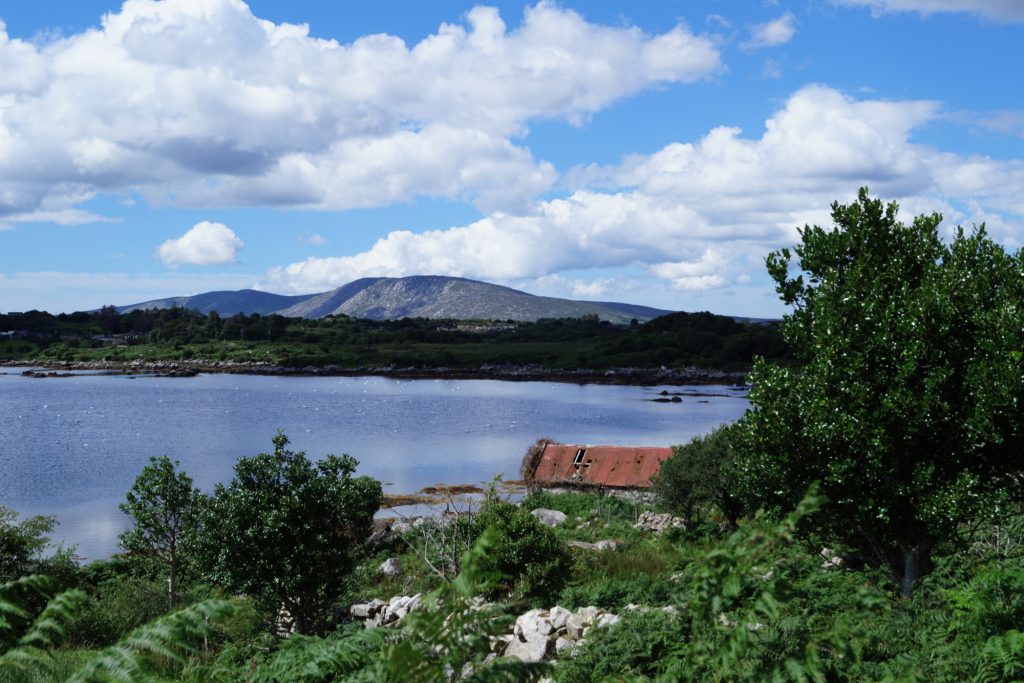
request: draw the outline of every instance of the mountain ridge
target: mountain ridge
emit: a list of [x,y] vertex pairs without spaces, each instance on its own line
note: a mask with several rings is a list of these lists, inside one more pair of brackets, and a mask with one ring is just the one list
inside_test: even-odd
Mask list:
[[171,297],[115,307],[121,313],[144,309],[164,309],[177,306],[229,316],[237,313],[266,315],[277,314],[289,317],[321,318],[331,314],[380,320],[420,317],[434,319],[481,319],[531,321],[543,318],[577,318],[590,315],[618,324],[628,323],[633,319],[643,322],[672,312],[667,310],[627,303],[583,301],[535,295],[508,287],[466,278],[430,275],[419,275],[399,278],[382,277],[358,279],[329,291],[305,295],[284,295],[250,289],[206,292],[192,296]]

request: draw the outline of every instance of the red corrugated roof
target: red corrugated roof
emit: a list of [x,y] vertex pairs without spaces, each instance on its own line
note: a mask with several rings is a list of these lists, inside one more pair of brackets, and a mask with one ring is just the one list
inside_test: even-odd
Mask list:
[[651,477],[659,471],[661,462],[672,454],[672,447],[632,447],[572,445],[549,443],[545,447],[533,474],[533,479],[539,483],[562,484],[587,484],[627,488],[644,488],[650,486]]

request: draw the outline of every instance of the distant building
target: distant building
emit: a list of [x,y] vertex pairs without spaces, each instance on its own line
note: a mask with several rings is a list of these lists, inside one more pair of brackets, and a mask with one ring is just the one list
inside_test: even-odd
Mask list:
[[662,462],[674,453],[671,447],[633,447],[560,444],[542,440],[533,446],[524,458],[522,475],[525,480],[531,483],[555,486],[600,486],[612,488],[648,488],[651,484],[651,478],[658,473]]

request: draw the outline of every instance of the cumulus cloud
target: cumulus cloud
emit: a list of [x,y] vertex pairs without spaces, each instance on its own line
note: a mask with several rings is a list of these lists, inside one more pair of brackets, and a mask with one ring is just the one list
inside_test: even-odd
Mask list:
[[833,0],[840,4],[870,8],[874,14],[901,12],[915,12],[923,15],[946,12],[956,12],[972,14],[996,21],[1013,22],[1024,22],[1024,4],[1018,0]]
[[796,33],[795,17],[789,12],[773,20],[753,26],[749,40],[740,45],[745,49],[751,50],[778,46],[788,43]]
[[555,181],[554,169],[517,143],[533,118],[560,119],[577,123],[619,99],[665,83],[686,83],[709,77],[721,67],[714,41],[680,26],[653,36],[634,27],[598,25],[549,1],[527,8],[521,25],[509,28],[495,8],[475,7],[458,23],[446,23],[415,45],[382,33],[344,44],[312,37],[306,25],[276,24],[256,17],[241,0],[127,0],[120,11],[103,16],[102,26],[41,45],[10,38],[0,23],[0,219],[31,216],[37,211],[74,209],[87,194],[133,191],[157,205],[275,205],[327,209],[379,206],[423,196],[473,201],[485,211],[522,211]]
[[798,90],[767,121],[759,137],[746,137],[740,129],[719,126],[695,142],[673,143],[652,154],[628,156],[620,164],[577,169],[568,179],[579,188],[566,197],[538,202],[525,214],[495,213],[468,225],[420,233],[394,231],[360,254],[328,258],[313,258],[271,270],[264,279],[268,288],[307,292],[336,286],[362,276],[436,273],[490,279],[542,278],[561,271],[640,266],[678,290],[698,291],[734,283],[769,250],[796,242],[796,228],[806,223],[828,225],[831,201],[852,199],[859,185],[868,185],[875,194],[900,201],[906,215],[935,210],[943,212],[950,223],[987,220],[995,237],[1010,245],[1022,235],[1024,162],[951,154],[912,142],[913,130],[943,114],[939,103],[930,101],[857,100],[829,87],[813,85]]
[[157,249],[157,255],[164,263],[174,266],[183,264],[200,265],[212,265],[234,263],[238,252],[243,248],[244,244],[233,231],[223,224],[204,221],[196,224],[180,238],[167,240]]

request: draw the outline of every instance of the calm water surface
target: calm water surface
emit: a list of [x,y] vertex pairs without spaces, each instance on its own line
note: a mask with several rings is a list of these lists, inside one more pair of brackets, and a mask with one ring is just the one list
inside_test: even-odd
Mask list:
[[[128,522],[116,507],[150,456],[166,454],[180,462],[203,491],[230,479],[237,457],[272,450],[271,439],[279,427],[288,434],[293,448],[317,457],[348,452],[360,461],[359,472],[381,479],[386,491],[411,493],[434,483],[484,483],[499,474],[515,480],[522,454],[539,436],[572,443],[623,445],[673,445],[740,417],[748,405],[742,393],[726,387],[629,387],[535,382],[411,380],[381,378],[275,377],[207,374],[192,378],[157,378],[110,376],[36,379],[20,377],[20,370],[0,367],[0,503],[26,514],[55,514],[60,521],[54,540],[78,545],[78,554],[91,560],[117,552],[116,538]],[[662,389],[707,393],[701,397],[683,396],[683,403],[663,404],[649,401]]]

